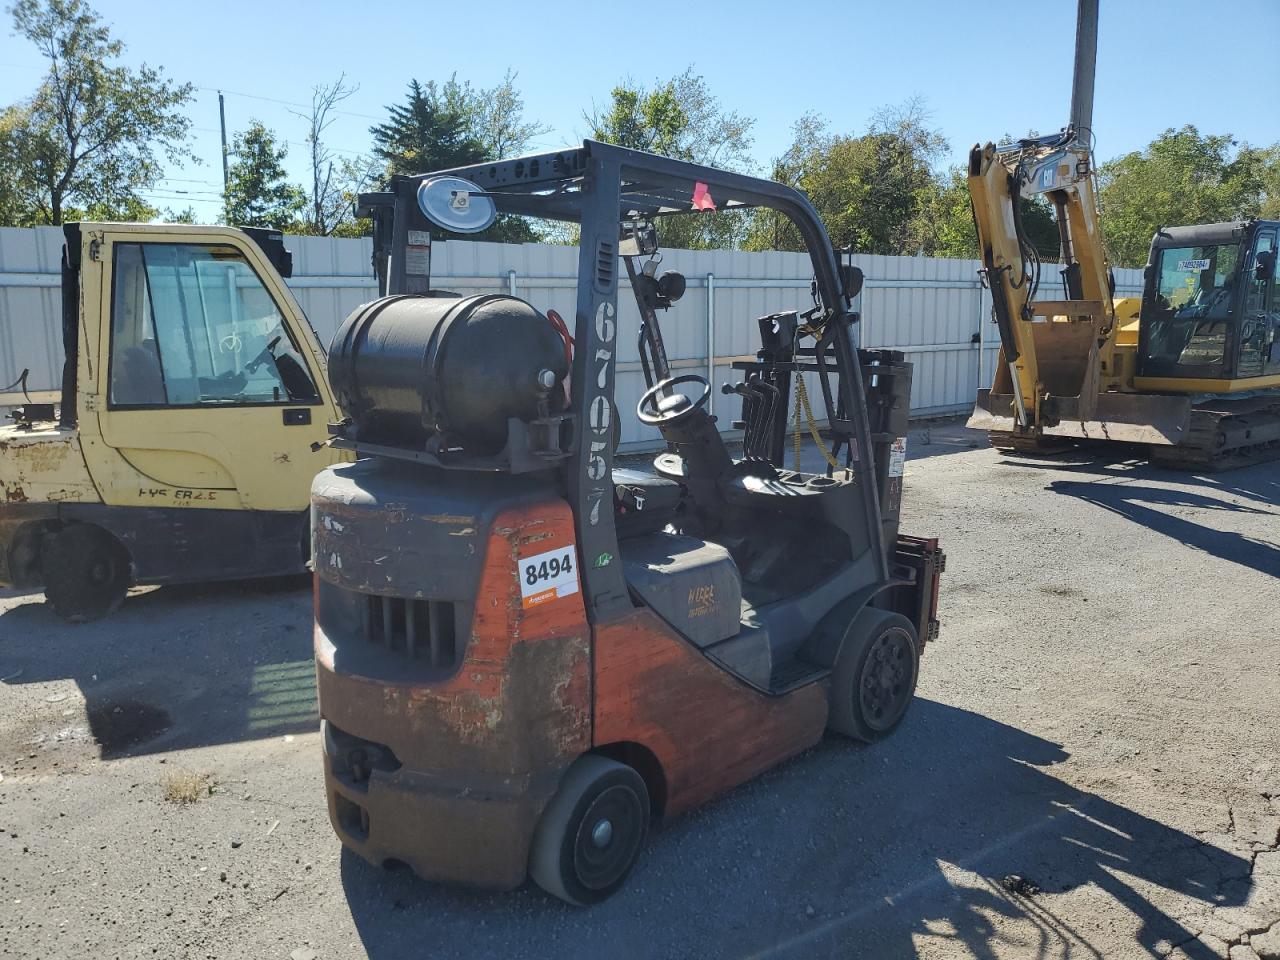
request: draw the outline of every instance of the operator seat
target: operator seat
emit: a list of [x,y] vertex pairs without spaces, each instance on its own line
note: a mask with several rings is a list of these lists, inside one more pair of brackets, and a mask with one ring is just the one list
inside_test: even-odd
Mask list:
[[613,471],[615,522],[618,538],[623,539],[659,531],[680,518],[685,510],[685,490],[681,484],[669,478],[646,472],[623,467],[615,467]]

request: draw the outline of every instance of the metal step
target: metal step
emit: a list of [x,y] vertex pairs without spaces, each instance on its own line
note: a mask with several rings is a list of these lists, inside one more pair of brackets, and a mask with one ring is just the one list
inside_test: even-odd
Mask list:
[[812,664],[797,657],[776,665],[770,677],[769,689],[772,694],[781,694],[822,679],[830,673],[828,669],[816,667]]

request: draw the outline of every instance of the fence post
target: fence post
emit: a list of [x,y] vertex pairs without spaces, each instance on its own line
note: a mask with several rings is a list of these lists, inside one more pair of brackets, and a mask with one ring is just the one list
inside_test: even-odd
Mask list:
[[709,272],[706,276],[707,341],[706,350],[707,380],[711,387],[711,391],[708,400],[708,413],[713,415],[715,407],[715,296],[715,275]]
[[976,389],[981,389],[984,385],[985,347],[984,318],[984,289],[980,282],[976,289],[977,299],[977,323],[978,353],[976,383]]
[[517,274],[515,269],[509,269],[507,272],[507,278],[508,294],[513,297],[516,296],[517,290],[517,281],[516,283]]

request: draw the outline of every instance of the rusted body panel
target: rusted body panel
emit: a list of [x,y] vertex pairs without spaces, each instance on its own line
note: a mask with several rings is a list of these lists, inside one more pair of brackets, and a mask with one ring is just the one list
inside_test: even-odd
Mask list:
[[[458,666],[445,676],[379,669],[376,657],[364,675],[344,667],[349,647],[368,642],[366,637],[328,634],[320,595],[327,585],[366,591],[377,561],[318,563],[316,649],[320,711],[326,726],[325,776],[331,820],[342,842],[372,862],[403,860],[424,878],[507,889],[524,882],[532,831],[563,770],[590,747],[590,638],[579,590],[530,606],[521,598],[520,559],[574,543],[574,527],[567,503],[540,498],[499,511],[484,531],[479,579],[457,601],[475,605]],[[370,542],[370,525],[380,526],[385,540],[389,526],[424,521],[401,503],[342,505],[339,532],[324,524],[328,506],[316,507],[317,550],[346,558],[332,538],[351,536],[349,543]],[[451,546],[465,562],[471,534],[450,538],[447,533],[414,566],[428,592],[437,588]],[[350,756],[353,750],[389,752],[367,770],[353,768]],[[407,580],[409,572],[389,573],[395,589],[424,592]]]
[[618,742],[636,742],[649,749],[660,762],[667,786],[666,816],[677,815],[751,778],[815,744],[823,736],[828,710],[828,680],[812,683],[783,696],[769,696],[750,687],[710,661],[645,608],[614,622],[596,628],[594,654],[594,741],[597,746]]
[[30,430],[19,426],[0,427],[0,506],[9,503],[101,502],[89,474],[76,430],[69,428],[61,428],[51,423],[34,425]]
[[0,427],[0,585],[26,587],[38,585],[39,542],[46,524],[57,519],[61,507],[70,504],[98,504],[100,499],[88,473],[79,438],[75,430],[48,423],[27,427],[16,425]]

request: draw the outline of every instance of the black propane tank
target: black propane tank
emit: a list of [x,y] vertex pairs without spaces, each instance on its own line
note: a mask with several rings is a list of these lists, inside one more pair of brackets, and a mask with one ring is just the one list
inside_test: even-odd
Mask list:
[[353,423],[361,441],[420,450],[435,434],[475,455],[498,453],[506,442],[508,417],[527,421],[563,411],[564,392],[560,385],[569,372],[565,342],[546,316],[524,300],[507,295],[445,296],[402,295],[382,298],[360,306],[342,323],[329,348],[328,376],[340,407]]

